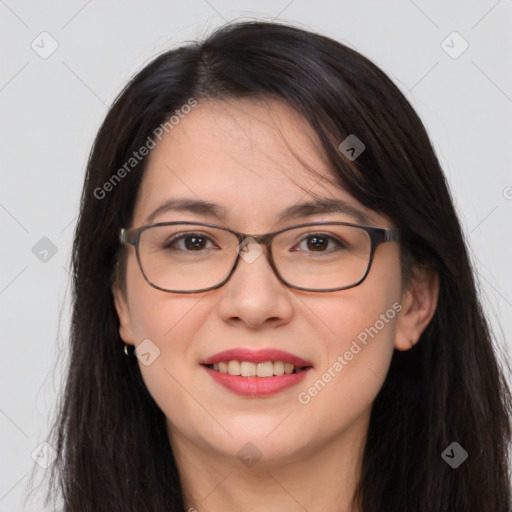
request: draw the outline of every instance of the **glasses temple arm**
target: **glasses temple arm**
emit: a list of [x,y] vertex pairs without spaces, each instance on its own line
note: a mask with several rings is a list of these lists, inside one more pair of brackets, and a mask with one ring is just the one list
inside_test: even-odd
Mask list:
[[401,239],[401,232],[400,228],[385,228],[383,241],[385,242],[389,242],[398,241]]

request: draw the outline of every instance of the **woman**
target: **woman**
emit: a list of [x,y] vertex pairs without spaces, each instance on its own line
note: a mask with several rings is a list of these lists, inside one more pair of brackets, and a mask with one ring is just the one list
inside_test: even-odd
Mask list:
[[89,162],[73,251],[74,295],[70,369],[54,441],[59,454],[52,480],[54,493],[61,492],[65,511],[262,510],[383,512],[508,511],[511,496],[507,460],[510,438],[510,393],[495,356],[488,327],[481,308],[460,227],[444,177],[420,119],[392,82],[367,59],[333,40],[289,26],[259,22],[227,25],[203,41],[162,54],[135,76],[115,102],[98,134]]

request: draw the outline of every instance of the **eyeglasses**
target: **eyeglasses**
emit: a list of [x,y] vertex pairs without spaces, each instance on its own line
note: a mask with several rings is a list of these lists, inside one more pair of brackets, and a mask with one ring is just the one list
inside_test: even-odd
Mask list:
[[[163,291],[178,293],[196,293],[216,289],[224,285],[232,275],[241,257],[249,264],[263,252],[261,244],[266,248],[268,261],[276,276],[287,286],[300,290],[326,292],[348,289],[361,284],[369,273],[376,247],[380,244],[400,240],[400,229],[363,226],[341,222],[316,222],[300,224],[262,235],[248,235],[219,225],[197,222],[177,222],[160,223],[129,229],[121,229],[120,241],[135,247],[138,263],[144,277],[150,285]],[[254,244],[253,251],[248,250]]]

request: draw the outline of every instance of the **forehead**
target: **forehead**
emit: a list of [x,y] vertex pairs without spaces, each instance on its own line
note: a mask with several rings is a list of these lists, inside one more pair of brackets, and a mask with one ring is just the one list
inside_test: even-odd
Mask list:
[[201,102],[180,119],[150,153],[134,214],[135,225],[139,224],[158,206],[171,198],[200,200],[221,205],[234,229],[239,219],[245,219],[244,229],[258,230],[275,223],[276,212],[306,199],[317,197],[342,199],[357,204],[351,196],[332,183],[333,178],[325,161],[316,135],[309,125],[296,111],[279,101],[258,99],[229,100]]
[[[262,99],[222,100],[204,102],[193,108],[189,114],[183,116],[180,121],[164,138],[153,152],[150,161],[170,158],[191,170],[204,166],[205,159],[210,160],[211,165],[221,164],[222,169],[216,167],[227,178],[230,173],[238,174],[245,169],[256,174],[262,178],[273,178],[288,171],[298,177],[301,166],[297,159],[305,159],[306,164],[312,164],[318,171],[323,169],[321,149],[316,136],[305,120],[294,110],[280,101]],[[185,154],[193,149],[193,153]]]

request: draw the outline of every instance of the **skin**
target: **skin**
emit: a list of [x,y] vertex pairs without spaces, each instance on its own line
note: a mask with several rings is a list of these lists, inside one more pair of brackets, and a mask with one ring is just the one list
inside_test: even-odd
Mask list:
[[[367,280],[355,288],[329,293],[297,291],[281,283],[271,270],[264,253],[250,264],[242,260],[229,281],[217,290],[191,294],[167,293],[154,288],[145,281],[137,263],[133,247],[128,248],[125,294],[116,286],[113,291],[120,322],[120,335],[125,343],[135,345],[148,338],[160,349],[160,355],[148,367],[139,362],[145,385],[167,418],[169,437],[181,475],[187,507],[207,512],[234,510],[243,512],[359,510],[348,506],[357,482],[372,404],[385,379],[394,349],[409,350],[418,340],[435,311],[438,289],[437,276],[418,269],[409,283],[402,283],[398,242],[379,245]],[[152,221],[156,223],[176,220],[212,222],[246,233],[261,234],[302,222],[331,221],[358,222],[352,216],[340,213],[323,213],[281,222],[278,213],[287,207],[317,197],[341,198],[367,215],[373,226],[393,227],[392,221],[362,206],[346,192],[328,182],[330,175],[319,150],[315,134],[297,113],[278,101],[249,100],[201,102],[152,150],[135,206],[132,227],[146,225],[149,214],[169,198],[198,198],[224,206],[226,218],[167,210]],[[300,384],[270,397],[259,398],[241,397],[216,384],[199,363],[210,355],[235,347],[282,349],[312,362],[314,367]],[[298,393],[307,390],[343,354],[362,331],[375,323],[396,302],[403,307],[324,388],[305,405],[298,402]],[[253,467],[246,467],[236,455],[248,441],[257,447],[262,457]],[[301,161],[315,169],[319,176],[305,170]]]

